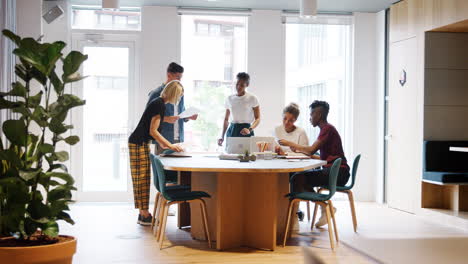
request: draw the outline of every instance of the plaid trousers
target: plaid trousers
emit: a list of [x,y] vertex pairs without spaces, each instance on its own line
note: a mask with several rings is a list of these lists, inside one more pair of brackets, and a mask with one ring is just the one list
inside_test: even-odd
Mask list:
[[150,163],[149,153],[150,153],[149,145],[146,143],[141,144],[137,144],[129,143],[128,146],[129,146],[130,166],[133,185],[133,190],[134,196],[135,208],[143,210],[147,210],[149,207],[150,185],[151,180]]

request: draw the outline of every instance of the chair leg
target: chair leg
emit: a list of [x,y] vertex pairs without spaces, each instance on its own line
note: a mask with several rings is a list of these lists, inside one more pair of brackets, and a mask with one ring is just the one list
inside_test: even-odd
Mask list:
[[152,221],[151,226],[152,230],[154,229],[156,217],[156,213],[158,205],[160,193],[158,192],[157,192],[155,200],[153,213],[152,217]]
[[313,216],[311,224],[311,230],[313,230],[314,225],[317,213],[318,207],[319,206],[316,202],[315,204],[314,210],[313,215]]
[[168,210],[170,206],[170,203],[167,203],[164,208],[164,210],[162,222],[160,234],[159,241],[160,239],[160,250],[162,249],[165,237],[165,231],[166,227],[167,219]]
[[330,206],[326,203],[324,203],[327,218],[328,230],[330,242],[330,244],[333,251],[335,247],[334,242],[333,233],[333,229],[331,225],[330,212]]
[[283,243],[283,247],[285,247],[287,238],[288,237],[288,233],[290,228],[289,228],[291,220],[292,214],[292,210],[294,206],[295,200],[290,200],[288,208],[288,211],[286,225],[284,233]]
[[162,227],[164,212],[166,205],[167,202],[166,201],[163,197],[161,197],[159,203],[158,210],[157,215],[158,213],[158,223],[156,233],[156,238],[159,243],[159,241],[160,235]]
[[163,206],[165,202],[165,200],[160,194],[159,198],[158,205],[157,207],[155,221],[156,221],[155,226],[154,230],[153,228],[153,233],[156,234],[156,231],[160,229],[161,215],[163,211]]
[[207,214],[207,210],[205,201],[203,199],[199,199],[203,222],[205,237],[207,240],[209,248],[212,248],[211,238],[210,236],[208,223]]
[[333,204],[331,200],[328,201],[330,206],[329,207],[333,224],[333,227],[334,231],[337,244],[338,244],[339,240],[337,227],[336,222],[336,221],[333,208],[334,208]]
[[352,218],[353,222],[354,232],[357,232],[357,219],[355,209],[354,199],[353,194],[351,190],[348,190],[347,192],[349,200],[351,210]]
[[310,223],[311,218],[310,217],[310,201],[306,201],[307,205],[307,214],[308,220]]

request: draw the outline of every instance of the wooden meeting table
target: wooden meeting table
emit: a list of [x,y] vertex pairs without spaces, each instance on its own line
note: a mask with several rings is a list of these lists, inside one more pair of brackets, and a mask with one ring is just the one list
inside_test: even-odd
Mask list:
[[[220,160],[217,155],[195,154],[190,157],[160,157],[165,169],[183,172],[191,171],[191,190],[196,191],[204,191],[210,194],[212,198],[206,198],[210,234],[216,241],[217,249],[222,250],[244,246],[267,250],[275,250],[278,241],[282,241],[286,220],[288,200],[285,196],[289,191],[289,173],[302,171],[317,168],[325,165],[326,161],[309,159],[303,160],[288,160],[284,159],[262,160],[246,163],[235,160]],[[204,239],[203,228],[200,208],[194,206],[190,208],[191,236],[196,239]]]

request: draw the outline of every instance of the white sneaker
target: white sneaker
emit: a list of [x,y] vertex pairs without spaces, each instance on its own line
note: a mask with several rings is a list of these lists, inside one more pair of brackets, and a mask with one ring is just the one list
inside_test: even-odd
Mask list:
[[173,210],[169,210],[168,212],[168,216],[175,216],[175,211]]
[[[327,225],[327,221],[326,212],[323,208],[322,210],[321,217],[320,217],[315,226],[318,228],[323,226]],[[334,206],[333,209],[333,214],[336,214],[337,209]]]

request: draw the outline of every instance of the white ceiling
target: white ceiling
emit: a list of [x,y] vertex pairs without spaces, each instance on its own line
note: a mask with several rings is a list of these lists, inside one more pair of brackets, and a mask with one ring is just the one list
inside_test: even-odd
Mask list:
[[[299,10],[299,0],[120,0],[120,6],[140,6],[147,5],[170,6],[199,7],[234,8],[268,9],[271,10]],[[398,0],[318,0],[318,10],[322,12],[377,12],[385,9]],[[69,0],[74,4],[97,5],[101,5],[101,0]]]

